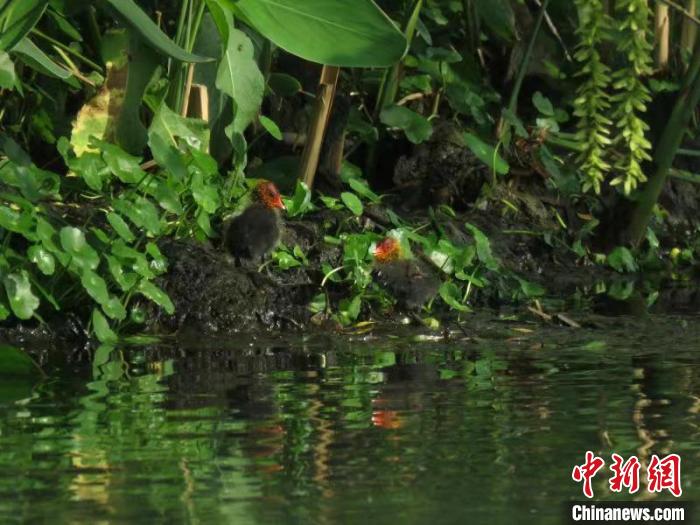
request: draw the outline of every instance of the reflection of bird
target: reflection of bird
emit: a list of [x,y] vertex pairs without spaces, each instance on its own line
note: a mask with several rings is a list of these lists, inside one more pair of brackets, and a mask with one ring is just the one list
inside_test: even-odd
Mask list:
[[375,268],[379,281],[396,299],[400,307],[409,310],[418,310],[427,302],[434,297],[437,292],[439,285],[438,279],[428,271],[423,268],[415,261],[404,257],[399,241],[391,237],[387,237],[375,246],[374,257],[377,263]]
[[228,250],[237,260],[256,261],[260,260],[276,247],[280,239],[282,226],[280,211],[286,209],[277,188],[272,182],[261,180],[254,189],[252,195],[253,201],[241,214],[230,220],[225,230],[225,245]]

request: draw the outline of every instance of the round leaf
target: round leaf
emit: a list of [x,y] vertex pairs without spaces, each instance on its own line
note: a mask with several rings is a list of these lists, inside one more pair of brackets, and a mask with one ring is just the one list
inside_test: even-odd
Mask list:
[[361,216],[364,210],[363,205],[359,198],[353,193],[347,192],[343,192],[341,195],[341,199],[348,209],[353,212],[356,216]]
[[32,291],[28,273],[24,269],[19,273],[13,273],[8,275],[3,279],[8,299],[12,310],[16,317],[22,320],[26,320],[32,317],[32,316],[41,303]]
[[53,256],[44,248],[38,245],[34,245],[29,248],[27,253],[30,261],[34,263],[44,275],[52,275],[55,270],[55,262]]

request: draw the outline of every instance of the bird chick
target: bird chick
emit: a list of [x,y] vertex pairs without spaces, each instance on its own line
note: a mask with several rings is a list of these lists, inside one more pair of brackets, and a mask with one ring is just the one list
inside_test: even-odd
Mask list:
[[276,247],[281,237],[282,225],[281,211],[286,209],[278,189],[272,182],[261,180],[253,190],[251,204],[239,215],[230,220],[225,230],[225,247],[238,262],[255,262],[260,261]]
[[435,276],[412,259],[405,258],[398,240],[388,237],[377,244],[373,254],[376,262],[375,270],[380,284],[388,290],[394,296],[400,308],[412,311],[421,309],[423,305],[435,296],[439,287],[439,281]]

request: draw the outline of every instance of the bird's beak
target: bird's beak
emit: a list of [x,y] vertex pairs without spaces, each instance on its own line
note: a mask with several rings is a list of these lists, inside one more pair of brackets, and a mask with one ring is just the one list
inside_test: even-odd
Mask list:
[[279,197],[277,203],[276,201],[276,206],[280,209],[286,211],[287,209],[282,199],[280,198]]

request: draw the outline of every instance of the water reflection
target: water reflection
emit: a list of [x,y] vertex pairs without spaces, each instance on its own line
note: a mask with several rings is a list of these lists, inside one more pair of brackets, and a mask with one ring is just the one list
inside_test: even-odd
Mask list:
[[[651,454],[680,453],[684,462],[684,498],[697,498],[698,421],[700,376],[697,360],[698,320],[657,318],[642,325],[619,321],[603,330],[514,330],[519,326],[503,325],[487,337],[443,343],[384,338],[366,341],[294,336],[285,340],[210,341],[203,345],[97,349],[90,367],[50,370],[46,378],[30,377],[15,385],[5,382],[0,394],[0,517],[3,521],[54,521],[59,523],[164,522],[218,523],[459,522],[465,521],[557,523],[561,518],[560,502],[580,498],[580,488],[569,480],[571,469],[589,449],[608,457],[613,452],[647,461]],[[597,497],[612,498],[607,489],[607,478],[601,477],[594,485]]]

